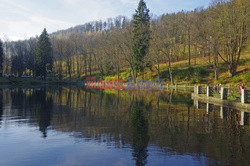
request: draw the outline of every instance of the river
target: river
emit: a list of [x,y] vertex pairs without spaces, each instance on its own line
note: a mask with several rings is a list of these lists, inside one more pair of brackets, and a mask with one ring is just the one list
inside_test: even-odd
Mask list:
[[240,111],[224,108],[222,113],[220,107],[212,106],[207,110],[206,104],[200,104],[199,110],[194,104],[190,92],[162,91],[122,91],[102,90],[87,91],[82,88],[74,87],[54,87],[28,88],[0,88],[0,165],[6,166],[11,165],[19,165],[23,166],[32,165],[133,165],[141,166],[152,165],[250,165],[250,137],[249,114],[244,112],[244,119]]

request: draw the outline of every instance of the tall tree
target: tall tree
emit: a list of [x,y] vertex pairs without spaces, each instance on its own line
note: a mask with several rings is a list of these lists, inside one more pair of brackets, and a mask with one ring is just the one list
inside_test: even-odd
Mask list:
[[25,55],[26,49],[25,42],[23,41],[19,41],[12,43],[11,50],[12,54],[11,61],[11,69],[12,73],[13,73],[19,77],[21,77],[23,74],[25,70],[25,62],[24,64],[25,60],[26,54]]
[[[230,0],[232,1],[220,0],[221,1],[215,0],[217,1],[214,1],[215,6],[217,9],[217,14],[215,19],[217,20],[216,24],[218,29],[217,31],[219,39],[219,43],[222,47],[222,50],[217,52],[221,58],[228,66],[229,72],[231,77],[235,76],[237,72],[237,68],[240,61],[241,55],[243,48],[245,48],[247,44],[247,30],[247,20],[249,16],[249,10],[247,4],[247,0]],[[219,52],[223,52],[223,54],[221,53]],[[222,55],[224,54],[225,56]]]
[[47,33],[46,29],[44,29],[38,40],[36,51],[35,63],[36,71],[36,76],[40,76],[44,78],[42,79],[46,79],[47,72],[50,70],[52,70],[53,65],[52,48],[48,33]]
[[3,45],[1,39],[0,40],[0,77],[2,77],[3,71]]
[[150,22],[149,9],[148,9],[144,0],[140,0],[138,7],[136,11],[136,14],[134,14],[132,23],[133,25],[133,47],[132,45],[133,51],[133,65],[137,74],[137,71],[143,71],[143,74],[145,68],[144,57],[147,55],[149,47],[150,41]]

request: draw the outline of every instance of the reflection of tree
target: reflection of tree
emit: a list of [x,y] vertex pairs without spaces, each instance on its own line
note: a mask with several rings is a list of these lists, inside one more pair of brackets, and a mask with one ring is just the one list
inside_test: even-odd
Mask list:
[[19,108],[23,108],[23,100],[20,99],[25,99],[25,96],[22,89],[21,88],[17,88],[11,93],[11,97],[12,101],[11,99],[12,102],[12,106],[18,106]]
[[39,125],[39,129],[43,134],[44,139],[46,136],[47,138],[47,127],[50,126],[51,117],[51,113],[53,105],[53,101],[52,97],[46,97],[46,89],[42,89],[40,90],[36,90],[35,93],[35,110]]
[[3,111],[3,93],[1,89],[0,90],[0,122],[1,122]]
[[133,151],[133,156],[137,166],[143,166],[147,164],[147,156],[148,156],[147,152],[148,152],[147,148],[149,140],[148,129],[148,123],[144,116],[143,110],[144,102],[140,101],[135,101],[132,106],[132,127],[133,141],[132,145]]

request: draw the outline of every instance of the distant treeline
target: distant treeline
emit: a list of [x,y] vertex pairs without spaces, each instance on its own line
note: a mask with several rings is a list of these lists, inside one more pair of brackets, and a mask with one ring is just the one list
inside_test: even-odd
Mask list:
[[[242,52],[247,46],[247,39],[249,35],[250,19],[250,0],[214,0],[207,9],[199,8],[192,11],[184,11],[168,14],[164,14],[158,17],[151,16],[150,21],[150,44],[145,56],[140,59],[140,71],[135,64],[135,52],[134,48],[135,40],[135,14],[132,20],[125,17],[121,16],[105,21],[97,21],[74,27],[69,29],[56,32],[50,35],[50,40],[52,48],[53,62],[53,67],[46,69],[49,75],[56,77],[60,79],[66,78],[80,78],[93,75],[97,73],[103,76],[116,73],[119,79],[119,73],[125,68],[130,70],[132,76],[143,75],[145,68],[156,69],[160,78],[160,64],[164,63],[168,65],[169,80],[173,82],[171,63],[182,60],[188,60],[187,66],[191,66],[196,63],[196,58],[203,56],[209,56],[210,62],[213,66],[215,79],[219,78],[218,67],[218,62],[220,58],[226,63],[231,77],[236,75],[237,69],[241,56]],[[36,59],[38,37],[27,40],[13,42],[6,39],[3,43],[4,56],[3,61],[3,74],[28,75],[33,76],[36,70]]]

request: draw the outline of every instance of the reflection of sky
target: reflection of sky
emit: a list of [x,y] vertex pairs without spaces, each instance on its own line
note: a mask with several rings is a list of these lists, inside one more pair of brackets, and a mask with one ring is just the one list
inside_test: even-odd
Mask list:
[[[124,15],[130,18],[137,6],[138,0],[52,0],[54,1],[48,0],[1,0],[0,7],[0,36],[6,35],[13,40],[23,39],[40,34],[44,27],[48,28],[48,32],[53,32],[57,30],[62,29],[92,21],[109,18],[110,17],[115,17],[119,15]],[[211,0],[145,0],[147,3],[151,13],[158,15],[165,13],[174,12],[183,10],[191,10],[197,7],[201,7],[202,6],[207,7]]]
[[[0,129],[0,165],[50,165],[134,165],[132,153],[133,150],[129,148],[115,148],[104,143],[97,142],[93,140],[84,141],[84,137],[81,141],[77,141],[78,138],[71,137],[72,133],[65,133],[49,130],[47,139],[41,137],[42,135],[38,128],[29,126],[25,124],[17,125],[13,124],[6,127],[2,126]],[[198,160],[194,157],[190,155],[167,155],[155,146],[148,146],[149,153],[148,159],[148,165],[195,165],[199,164],[205,165],[206,161],[206,158],[202,157]]]

